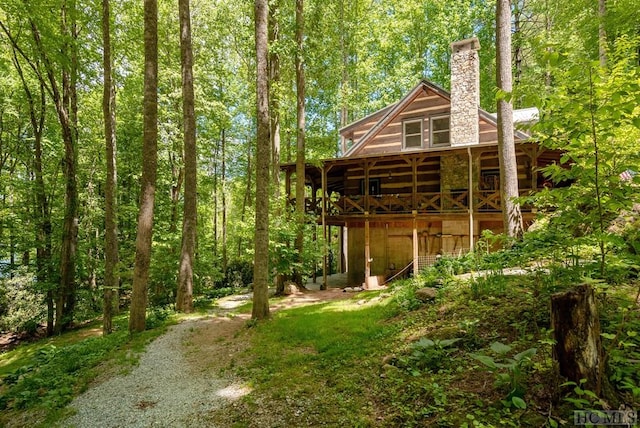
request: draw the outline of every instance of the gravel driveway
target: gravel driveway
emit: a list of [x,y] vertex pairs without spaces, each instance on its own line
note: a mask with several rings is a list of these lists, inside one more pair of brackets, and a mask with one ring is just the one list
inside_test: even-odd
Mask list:
[[211,426],[204,418],[210,412],[245,394],[248,389],[232,380],[219,377],[210,371],[194,370],[191,363],[195,350],[189,348],[190,338],[202,330],[207,323],[211,324],[213,320],[205,319],[186,322],[170,327],[167,333],[153,341],[141,357],[138,365],[128,374],[115,377],[89,389],[73,401],[70,405],[77,413],[62,422],[59,426],[84,428],[131,427],[196,427]]
[[[169,328],[167,332],[148,345],[137,366],[127,374],[115,376],[92,387],[72,401],[70,407],[77,413],[59,423],[59,427],[100,428],[169,427],[173,428],[188,427],[224,428],[231,425],[227,421],[220,426],[214,423],[216,411],[228,405],[237,405],[235,401],[252,392],[250,388],[230,374],[229,368],[243,363],[244,353],[250,345],[246,337],[248,314],[230,315],[233,310],[250,299],[249,294],[226,297],[218,301],[220,311],[217,315],[183,322]],[[340,288],[323,291],[298,292],[271,306],[272,311],[331,300],[347,298]],[[254,426],[266,427],[277,426],[278,413],[267,408],[262,415],[247,415],[247,420]]]

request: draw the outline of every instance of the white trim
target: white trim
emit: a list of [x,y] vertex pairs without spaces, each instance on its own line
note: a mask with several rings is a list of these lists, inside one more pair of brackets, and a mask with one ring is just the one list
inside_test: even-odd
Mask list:
[[[431,116],[429,119],[429,147],[446,147],[451,145],[450,136],[450,114]],[[440,143],[434,144],[434,140],[433,136],[434,132],[434,128],[433,124],[434,120],[445,119],[445,118],[449,120],[449,126],[446,130],[442,129],[437,131],[437,133],[441,133],[448,132],[450,137],[446,143]]]
[[[417,118],[413,117],[415,118],[406,119],[402,121],[402,151],[419,150],[424,147],[424,118]],[[409,134],[406,133],[406,124],[412,124],[415,123],[420,123],[420,146],[413,146],[407,147],[406,140],[407,136],[414,137],[419,135],[415,133]]]

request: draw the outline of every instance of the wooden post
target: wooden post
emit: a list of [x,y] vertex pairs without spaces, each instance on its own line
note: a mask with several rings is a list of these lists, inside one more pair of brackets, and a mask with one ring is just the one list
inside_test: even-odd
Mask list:
[[474,247],[474,216],[473,209],[474,211],[473,200],[473,160],[471,151],[471,147],[467,147],[468,155],[468,195],[467,197],[468,201],[469,223],[469,251],[473,251]]
[[413,240],[412,238],[413,244],[413,272],[414,278],[418,274],[419,266],[418,260],[419,258],[419,247],[417,229],[417,212],[415,209],[413,212]]
[[370,244],[370,236],[369,221],[368,217],[369,213],[365,211],[365,224],[364,231],[365,237],[364,235],[365,243],[365,273],[364,284],[367,288],[369,284],[370,273],[371,275],[371,269]]
[[345,239],[345,234],[346,226],[339,226],[339,246],[338,244],[339,251],[339,273],[345,273],[347,270],[347,252],[345,251],[345,247],[344,243]]
[[593,391],[598,396],[602,392],[603,372],[601,365],[604,363],[601,343],[599,318],[593,288],[585,283],[571,290],[551,295],[551,324],[556,342],[553,352],[554,359],[558,361],[560,374],[571,381],[579,383],[581,379],[588,379],[583,388]]
[[418,174],[417,169],[418,171],[417,162],[417,158],[413,157],[411,162],[412,168],[412,210],[416,210],[418,209],[417,202],[417,188]]
[[369,161],[365,159],[364,164],[364,199],[365,197],[364,205],[365,215],[369,215],[368,214],[370,210],[370,203],[369,198],[370,194],[369,173]]
[[322,227],[323,233],[323,280],[320,287],[321,290],[327,290],[327,257],[328,245],[331,245],[327,241],[327,233],[326,216],[327,202],[328,194],[326,188],[326,172],[324,166],[322,168],[322,181],[321,185],[322,189],[321,208]]

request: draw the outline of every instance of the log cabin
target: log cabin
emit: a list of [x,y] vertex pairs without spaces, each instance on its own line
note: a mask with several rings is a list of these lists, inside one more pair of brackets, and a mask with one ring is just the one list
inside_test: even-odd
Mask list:
[[[464,253],[473,248],[484,229],[499,233],[503,231],[496,115],[479,108],[479,41],[473,38],[451,43],[451,93],[431,82],[423,79],[399,101],[340,129],[340,157],[323,160],[319,165],[306,165],[306,184],[310,189],[307,210],[317,216],[325,238],[331,237],[330,228],[339,228],[336,258],[339,271],[347,272],[349,284],[372,287],[406,268],[415,272],[434,261],[438,255]],[[537,109],[514,110],[514,130],[520,195],[533,193],[544,184],[538,168],[559,160],[559,154],[542,149],[526,132],[526,127],[537,119]],[[287,195],[293,204],[295,199],[291,183],[295,173],[295,164],[281,166],[286,174]],[[535,214],[531,207],[522,206],[524,224],[530,223]],[[327,250],[325,252],[324,282],[326,286]]]

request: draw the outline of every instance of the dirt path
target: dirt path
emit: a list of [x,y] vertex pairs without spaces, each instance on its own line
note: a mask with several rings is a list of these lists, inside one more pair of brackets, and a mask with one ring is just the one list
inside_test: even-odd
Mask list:
[[[246,315],[229,316],[229,311],[247,301],[248,296],[231,296],[220,301],[220,312],[198,319],[189,320],[172,327],[163,335],[150,344],[138,364],[130,373],[113,377],[91,388],[73,401],[70,406],[76,411],[75,415],[62,422],[60,426],[91,427],[208,427],[215,426],[206,416],[217,409],[231,404],[252,391],[248,386],[228,372],[228,368],[241,363],[243,352],[249,345],[245,336],[248,332],[244,327],[250,316]],[[349,297],[338,288],[322,291],[309,291],[289,296],[271,307],[271,311]]]

